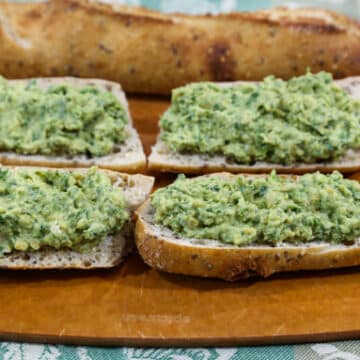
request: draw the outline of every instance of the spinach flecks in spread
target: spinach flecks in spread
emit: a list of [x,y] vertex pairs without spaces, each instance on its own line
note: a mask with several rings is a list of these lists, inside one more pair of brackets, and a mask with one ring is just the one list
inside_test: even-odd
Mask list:
[[175,233],[189,238],[212,239],[231,244],[242,246],[253,244],[263,244],[274,245],[284,243],[304,243],[318,241],[336,244],[353,241],[360,236],[360,183],[344,179],[340,173],[335,172],[330,175],[315,173],[302,176],[297,179],[280,177],[273,172],[270,176],[251,178],[241,176],[231,179],[223,179],[216,176],[187,179],[182,175],[172,184],[155,192],[152,196],[151,203],[155,213],[155,222],[169,228]]
[[53,86],[42,90],[33,80],[26,84],[13,84],[0,77],[0,151],[12,151],[23,154],[62,155],[73,155],[102,156],[114,152],[117,146],[123,143],[126,139],[125,126],[128,122],[127,114],[122,106],[112,93],[99,90],[95,87],[88,86],[79,88],[66,84]]
[[285,81],[270,76],[257,85],[252,84],[224,87],[210,83],[195,83],[174,90],[172,94],[172,103],[161,119],[162,139],[172,151],[218,155],[224,155],[229,159],[238,163],[249,164],[259,161],[283,164],[292,164],[298,162],[308,163],[335,159],[345,154],[348,149],[360,149],[360,101],[353,99],[342,89],[333,83],[331,75],[324,72],[316,74],[308,74]]
[[44,247],[61,248],[68,248],[78,251],[88,251],[107,236],[120,230],[128,219],[123,192],[120,188],[113,186],[110,178],[94,168],[90,169],[86,173],[52,170],[19,169],[15,171],[7,169],[0,168],[0,254],[8,253],[15,250],[24,251],[38,250]]

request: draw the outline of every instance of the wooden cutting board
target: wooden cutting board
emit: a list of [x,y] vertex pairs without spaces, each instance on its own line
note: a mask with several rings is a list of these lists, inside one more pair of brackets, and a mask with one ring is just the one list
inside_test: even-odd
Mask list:
[[[360,268],[355,269],[278,275],[265,280],[258,279],[231,283],[215,280],[199,279],[159,273],[144,265],[138,255],[134,254],[121,266],[112,270],[90,271],[56,271],[0,272],[0,335],[1,339],[47,342],[107,345],[171,346],[256,344],[329,340],[353,338],[360,336]],[[136,127],[140,132],[147,152],[156,139],[158,117],[168,105],[167,99],[147,98],[131,98],[130,103]],[[160,184],[168,183],[173,177],[162,176]]]

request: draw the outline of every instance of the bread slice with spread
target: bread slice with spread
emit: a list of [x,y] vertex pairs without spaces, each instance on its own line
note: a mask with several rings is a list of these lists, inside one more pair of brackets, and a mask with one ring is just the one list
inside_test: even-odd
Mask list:
[[19,270],[34,269],[84,269],[107,268],[118,265],[133,246],[133,233],[132,212],[148,197],[154,182],[154,178],[142,175],[132,175],[94,168],[86,169],[59,169],[28,167],[0,167],[1,226],[0,231],[1,240],[0,249],[0,268]]
[[137,211],[137,221],[135,233],[136,245],[141,256],[148,265],[161,271],[179,274],[224,279],[230,281],[256,276],[268,277],[273,273],[303,270],[317,270],[355,266],[360,265],[359,216],[360,185],[357,181],[344,179],[340,173],[335,172],[330,175],[316,173],[299,176],[259,175],[235,175],[227,173],[217,173],[187,179],[183,176],[167,187],[156,191]]
[[131,173],[139,172],[145,168],[146,160],[139,136],[133,127],[131,117],[125,95],[119,84],[105,80],[93,79],[82,79],[70,77],[61,78],[39,78],[19,80],[9,80],[1,79],[1,89],[4,96],[1,102],[3,119],[1,131],[3,135],[0,141],[0,163],[10,165],[44,166],[49,167],[86,167],[93,166]]
[[160,133],[148,160],[149,168],[156,171],[200,174],[220,171],[260,173],[269,172],[273,169],[283,173],[302,173],[316,171],[329,172],[335,170],[343,172],[353,172],[360,169],[360,144],[357,140],[356,131],[360,131],[360,77],[354,77],[332,81],[330,74],[320,73],[315,75],[308,73],[307,75],[292,79],[287,82],[271,77],[260,83],[245,82],[227,83],[196,83],[174,90],[171,105],[160,120]]

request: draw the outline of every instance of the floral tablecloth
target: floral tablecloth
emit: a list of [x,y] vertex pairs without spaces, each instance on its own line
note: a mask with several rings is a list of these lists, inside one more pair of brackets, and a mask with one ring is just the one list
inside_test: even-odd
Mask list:
[[189,349],[173,348],[150,348],[146,349],[136,348],[120,348],[78,347],[74,346],[29,344],[11,343],[0,343],[0,359],[9,360],[96,360],[100,359],[109,360],[141,360],[145,359],[150,360],[240,360],[244,359],[255,360],[271,359],[284,360],[360,360],[360,341],[347,341],[345,342],[338,342],[318,344],[293,345],[227,348],[193,348]]

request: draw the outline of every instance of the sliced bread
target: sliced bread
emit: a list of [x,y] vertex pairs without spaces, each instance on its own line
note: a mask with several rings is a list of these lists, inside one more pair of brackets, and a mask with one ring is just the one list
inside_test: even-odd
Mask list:
[[[108,91],[114,94],[117,99],[123,106],[127,114],[129,121],[125,128],[127,134],[127,138],[124,144],[119,144],[116,152],[103,156],[90,158],[84,155],[68,156],[23,155],[13,152],[0,152],[0,163],[7,165],[42,166],[49,167],[83,167],[96,166],[117,171],[124,171],[130,173],[135,173],[144,169],[146,164],[146,159],[139,136],[132,125],[132,121],[125,95],[119,84],[109,81],[97,79],[82,79],[71,77],[64,77],[60,78],[36,78],[38,86],[45,89],[50,86],[53,85],[66,83],[76,87],[94,86],[104,91]],[[22,83],[27,82],[31,79],[23,80],[8,80],[14,83]]]
[[[4,268],[17,270],[38,269],[42,270],[47,269],[84,269],[107,268],[112,267],[120,263],[131,249],[133,245],[133,225],[131,220],[123,226],[120,232],[105,239],[88,252],[81,253],[74,250],[66,249],[56,250],[48,247],[38,251],[28,251],[24,252],[18,251],[0,257],[0,268]],[[123,189],[127,209],[131,214],[148,196],[154,183],[154,178],[149,176],[141,175],[130,175],[122,173],[118,173],[106,170],[102,170],[112,179],[113,186],[117,186]],[[75,169],[64,169],[63,171],[71,171]],[[84,168],[76,171],[86,171]]]
[[[276,246],[257,245],[240,247],[226,244],[219,241],[206,239],[182,238],[169,229],[154,223],[154,212],[149,199],[136,211],[137,222],[135,229],[135,240],[139,253],[148,265],[161,271],[172,273],[188,275],[223,279],[229,281],[251,277],[256,275],[266,277],[278,272],[304,270],[316,270],[355,266],[360,265],[360,238],[351,245],[334,245],[324,242],[311,243],[296,245],[284,243]],[[215,173],[207,176],[218,176],[228,180],[240,175],[234,175],[227,173]],[[261,175],[248,175],[252,176],[263,176]]]
[[[150,170],[165,172],[179,172],[196,174],[209,173],[220,171],[227,171],[235,173],[245,172],[248,173],[260,173],[269,172],[273,169],[280,173],[292,173],[301,174],[318,170],[322,172],[330,172],[334,170],[338,170],[344,173],[350,173],[360,170],[360,150],[349,150],[346,155],[339,159],[331,162],[320,162],[311,164],[299,163],[288,165],[275,164],[264,162],[257,162],[252,165],[240,164],[230,160],[220,154],[214,156],[202,154],[195,154],[174,152],[169,149],[165,142],[161,140],[159,135],[157,142],[152,148],[151,154],[148,159],[148,165]],[[355,98],[360,98],[360,77],[351,77],[341,80],[334,80],[337,84],[346,90],[349,94]],[[235,82],[233,83],[220,83],[224,86],[232,86],[243,82]]]

